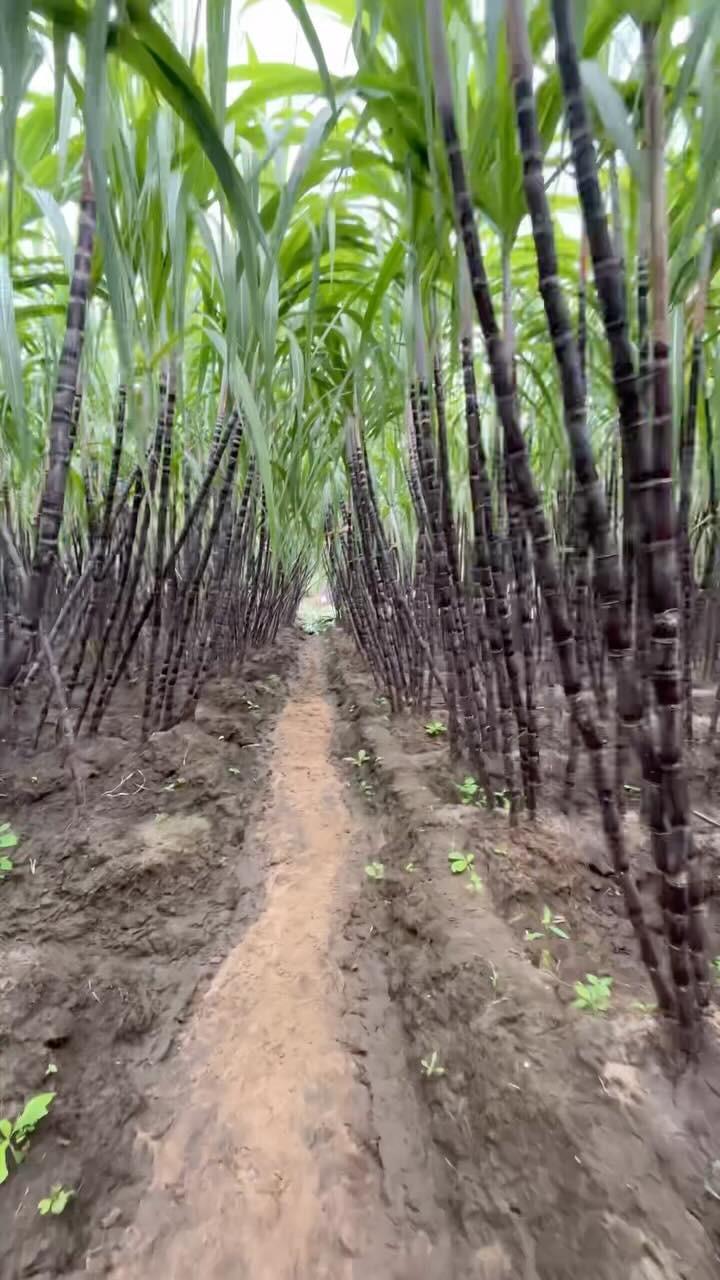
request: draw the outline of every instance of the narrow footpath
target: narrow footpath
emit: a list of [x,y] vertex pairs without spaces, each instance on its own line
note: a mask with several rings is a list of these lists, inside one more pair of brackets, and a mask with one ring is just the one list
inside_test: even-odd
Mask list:
[[[333,930],[342,927],[344,901],[361,883],[363,859],[350,857],[363,844],[344,799],[345,785],[332,760],[333,707],[327,685],[322,641],[318,637],[303,645],[296,685],[274,731],[269,802],[251,838],[269,853],[270,873],[264,912],[226,959],[191,1019],[176,1060],[169,1068],[172,1118],[163,1134],[144,1137],[152,1162],[151,1184],[111,1274],[118,1280],[297,1280],[384,1280],[430,1273],[447,1275],[448,1241],[442,1245],[394,1218],[372,1118],[372,1097],[354,1054],[343,1044],[341,971],[332,956]],[[412,1100],[398,1124],[413,1126]]]

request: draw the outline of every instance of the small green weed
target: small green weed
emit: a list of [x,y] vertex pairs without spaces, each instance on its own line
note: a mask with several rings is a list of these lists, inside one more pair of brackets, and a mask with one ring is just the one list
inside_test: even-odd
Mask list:
[[7,1159],[9,1152],[13,1157],[16,1165],[20,1164],[24,1158],[24,1148],[40,1120],[46,1116],[56,1094],[51,1092],[36,1095],[28,1100],[23,1110],[14,1122],[6,1118],[0,1118],[0,1185],[6,1180],[9,1173]]
[[437,1050],[433,1050],[430,1056],[425,1058],[421,1059],[421,1066],[424,1074],[429,1078],[436,1076],[443,1076],[445,1073],[445,1068],[440,1064]]
[[[8,822],[3,822],[0,826],[0,850],[3,850],[16,847],[19,842],[19,838]],[[6,874],[12,871],[14,867],[14,862],[7,854],[0,854],[0,880],[2,880]]]
[[[375,757],[365,749],[360,749],[355,756],[350,756],[344,757],[344,761],[350,764],[359,771],[366,769],[371,769],[381,758]],[[366,778],[361,777],[358,782],[359,787],[364,796],[369,799],[373,794],[373,787],[370,781]]]
[[463,783],[455,784],[463,805],[486,805],[486,799],[484,791],[480,786],[475,777],[469,775],[464,778]]
[[607,976],[599,977],[593,974],[586,974],[586,982],[577,981],[574,985],[576,997],[573,1003],[574,1007],[596,1014],[605,1013],[609,1008],[611,999],[613,979]]
[[525,930],[525,941],[533,941],[541,939],[549,935],[565,940],[569,940],[569,934],[560,926],[566,922],[563,916],[552,914],[551,907],[544,905],[541,923],[539,930]]
[[0,824],[0,849],[15,848],[19,842],[19,838],[7,821]]
[[60,1184],[56,1184],[51,1189],[49,1197],[41,1199],[38,1203],[38,1210],[41,1215],[59,1215],[63,1213],[69,1201],[75,1194],[74,1190],[70,1188],[65,1188]]
[[378,861],[373,861],[365,865],[364,871],[367,877],[373,880],[383,880],[385,872],[384,864]]
[[432,720],[424,725],[426,735],[431,738],[435,738],[447,734],[447,727],[443,722],[436,720]]
[[650,1015],[657,1012],[658,1006],[656,1002],[646,1002],[638,1000],[634,1000],[632,1003],[631,1008],[640,1015]]
[[469,892],[480,893],[484,891],[484,885],[482,879],[475,870],[471,868],[468,881],[466,887]]
[[361,769],[366,766],[370,765],[372,761],[372,757],[370,753],[364,749],[360,749],[355,756],[344,757],[345,762],[351,764],[356,768]]
[[459,875],[470,869],[474,862],[474,854],[455,850],[451,850],[448,854],[448,858],[450,863],[450,869],[453,875]]
[[713,957],[712,964],[716,978],[720,981],[720,955]]

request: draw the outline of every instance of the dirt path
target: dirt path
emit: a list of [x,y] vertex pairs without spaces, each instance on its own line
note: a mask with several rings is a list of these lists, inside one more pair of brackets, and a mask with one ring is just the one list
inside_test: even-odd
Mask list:
[[[0,1063],[0,1104],[15,1112],[24,1098],[43,1089],[52,1060],[57,1094],[50,1116],[0,1195],[0,1235],[13,1243],[0,1257],[1,1280],[79,1280],[89,1274],[132,1280],[572,1280],[716,1280],[720,1252],[720,1020],[714,1009],[697,1063],[677,1077],[664,1028],[638,1003],[648,992],[612,889],[594,870],[592,822],[565,828],[553,812],[511,832],[505,815],[461,806],[445,751],[409,716],[392,718],[344,635],[292,636],[254,660],[244,679],[215,681],[194,719],[154,738],[138,753],[133,705],[117,716],[116,734],[89,744],[83,756],[90,798],[79,821],[57,751],[7,758],[8,815],[20,834],[17,869],[3,886],[14,935],[0,982],[0,1026],[13,1029]],[[612,975],[612,1007],[603,1018],[572,1009],[573,979],[588,972]],[[554,964],[536,964],[526,930],[536,930],[546,902],[562,914],[564,937],[544,942]],[[62,1217],[39,1219],[36,1203],[56,1182],[77,1191]],[[448,869],[452,850],[472,852],[477,881]],[[371,860],[383,864],[381,880],[363,875]]]
[[368,1130],[368,1098],[351,1053],[344,1046],[340,1010],[341,974],[331,955],[332,929],[338,910],[338,877],[347,865],[353,824],[343,799],[343,783],[331,760],[332,710],[325,682],[321,642],[312,640],[303,647],[296,690],[277,723],[272,760],[272,797],[253,838],[272,855],[265,911],[225,961],[192,1020],[173,1071],[174,1118],[163,1136],[145,1139],[152,1152],[153,1180],[112,1274],[116,1280],[145,1280],[152,1275],[174,1280],[244,1280],[341,1280],[345,1277],[396,1275],[387,1251],[397,1256],[398,1234],[388,1218],[379,1163]]

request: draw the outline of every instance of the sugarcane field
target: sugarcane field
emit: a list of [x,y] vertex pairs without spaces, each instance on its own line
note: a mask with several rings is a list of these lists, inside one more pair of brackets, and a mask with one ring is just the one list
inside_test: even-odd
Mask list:
[[720,0],[0,0],[0,1280],[718,1280],[720,1258]]

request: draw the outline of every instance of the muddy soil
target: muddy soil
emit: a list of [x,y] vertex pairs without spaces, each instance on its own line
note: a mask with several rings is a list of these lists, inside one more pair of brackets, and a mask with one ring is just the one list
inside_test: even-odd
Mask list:
[[[89,801],[78,819],[56,753],[8,759],[2,767],[2,811],[21,836],[14,872],[0,886],[6,911],[0,986],[2,1114],[14,1114],[28,1095],[52,1087],[58,1096],[33,1138],[27,1159],[0,1190],[1,1276],[13,1280],[102,1274],[126,1280],[528,1280],[711,1280],[720,1255],[720,1029],[711,1014],[699,1062],[678,1075],[668,1034],[645,1009],[650,999],[589,807],[569,822],[551,805],[534,826],[458,805],[455,783],[463,775],[411,717],[390,718],[344,636],[290,638],[254,661],[242,682],[217,681],[196,717],[137,749],[137,724],[112,721],[114,734],[82,752]],[[589,971],[613,976],[611,1011],[595,1017],[572,1009],[574,981]],[[57,1182],[77,1191],[61,1217],[39,1218],[36,1202]],[[451,849],[473,853],[476,879],[449,871]],[[567,935],[536,937],[547,904]]]
[[[444,1160],[445,1203],[476,1261],[450,1274],[536,1280],[620,1280],[691,1280],[718,1275],[720,1255],[720,1023],[716,1004],[708,1017],[702,1051],[696,1064],[679,1073],[669,1028],[661,1028],[648,1009],[652,994],[636,955],[632,935],[607,867],[594,811],[568,818],[545,806],[538,822],[510,828],[507,815],[459,805],[456,786],[467,770],[451,764],[444,743],[428,740],[420,723],[408,716],[393,720],[344,637],[337,633],[331,638],[330,673],[341,710],[340,754],[351,758],[364,804],[383,818],[385,840],[377,855],[384,874],[356,904],[345,932],[349,955],[363,958],[352,982],[361,1000],[368,952],[379,958],[405,1033],[407,1078],[422,1097],[434,1149]],[[606,1015],[592,1016],[572,1009],[575,981],[590,972],[613,977],[612,1005]],[[449,851],[471,852],[478,882],[450,872]],[[542,931],[543,907],[548,904],[566,936],[525,937]],[[710,954],[720,952],[714,900],[710,905]],[[644,853],[640,825],[630,817],[630,838],[637,858]],[[648,904],[655,893],[651,874],[642,881]],[[707,874],[712,893],[718,868],[712,863]],[[358,768],[360,750],[370,758]]]
[[[19,838],[12,871],[0,882],[0,1116],[15,1117],[28,1097],[50,1090],[56,1094],[49,1117],[41,1122],[20,1169],[9,1158],[10,1176],[0,1190],[0,1276],[6,1277],[83,1275],[101,1242],[117,1237],[133,1215],[151,1170],[150,1152],[139,1136],[147,1125],[150,1102],[166,1074],[185,1021],[222,960],[263,908],[266,867],[246,849],[247,829],[267,787],[269,734],[296,670],[298,638],[290,634],[271,652],[252,656],[242,679],[212,682],[195,718],[138,746],[141,688],[112,710],[106,737],[79,743],[79,766],[86,784],[86,805],[76,808],[59,752],[54,747],[34,754],[0,748],[0,821],[9,820]],[[61,1217],[40,1218],[37,1205],[57,1183],[77,1193]]]

